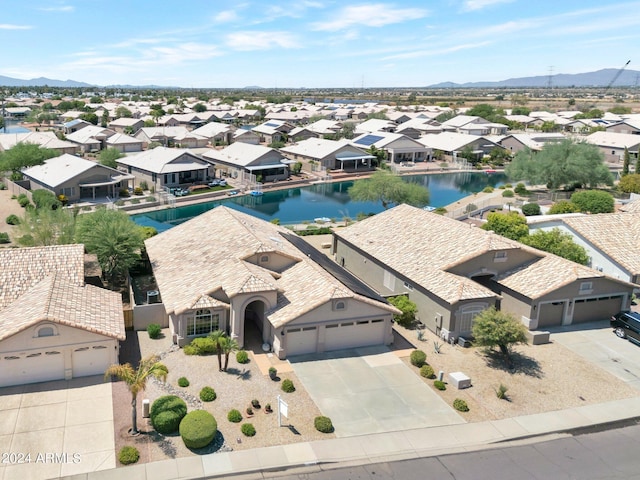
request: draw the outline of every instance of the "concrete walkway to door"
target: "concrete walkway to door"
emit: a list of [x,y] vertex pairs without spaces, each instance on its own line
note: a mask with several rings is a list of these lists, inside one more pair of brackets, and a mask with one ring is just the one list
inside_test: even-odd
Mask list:
[[367,347],[320,354],[304,355],[289,358],[294,372],[322,413],[331,418],[338,437],[343,437],[465,423],[465,421],[394,354],[386,347]]

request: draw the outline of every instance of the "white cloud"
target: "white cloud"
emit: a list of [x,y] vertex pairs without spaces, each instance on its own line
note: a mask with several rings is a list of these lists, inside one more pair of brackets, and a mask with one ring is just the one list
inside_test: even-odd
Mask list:
[[74,6],[66,5],[62,5],[60,6],[43,7],[38,9],[38,10],[48,12],[72,12],[76,9],[75,8]]
[[294,36],[287,32],[244,31],[242,32],[237,32],[227,35],[226,40],[226,44],[233,49],[243,51],[266,50],[278,47],[288,49],[299,48],[299,44],[296,40]]
[[5,24],[0,24],[0,30],[26,30],[34,28],[31,26],[25,25]]
[[483,41],[485,42],[472,43],[455,45],[443,48],[439,48],[435,46],[429,49],[418,50],[410,52],[396,54],[383,57],[382,60],[390,60],[407,59],[420,57],[444,55],[460,51],[484,47],[493,43],[489,41]]
[[226,10],[228,11],[223,11],[214,16],[214,21],[217,23],[227,23],[232,22],[238,19],[238,15],[236,11],[230,10]]
[[379,3],[377,4],[368,4],[356,6],[349,6],[344,8],[338,12],[334,19],[324,22],[318,22],[313,25],[315,30],[324,31],[335,31],[344,29],[355,26],[380,27],[391,24],[400,23],[406,21],[420,19],[426,17],[428,14],[427,10],[415,8],[397,8]]
[[466,0],[463,5],[462,11],[475,11],[498,4],[509,3],[513,2],[515,0]]

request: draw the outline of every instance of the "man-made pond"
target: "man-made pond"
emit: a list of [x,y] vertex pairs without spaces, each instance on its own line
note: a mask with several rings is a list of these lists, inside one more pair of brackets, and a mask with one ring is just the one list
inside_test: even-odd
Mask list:
[[[261,196],[243,196],[151,212],[132,216],[133,220],[140,225],[153,226],[161,232],[220,205],[225,205],[268,221],[278,219],[281,224],[295,224],[323,217],[340,220],[346,217],[355,219],[358,214],[379,213],[384,209],[380,202],[353,202],[348,194],[348,189],[353,185],[353,181],[344,181],[266,192]],[[506,175],[499,173],[487,174],[483,172],[465,172],[441,174],[404,176],[405,181],[420,183],[430,190],[430,205],[434,207],[446,206],[474,193],[480,192],[487,186],[496,187],[506,183]]]

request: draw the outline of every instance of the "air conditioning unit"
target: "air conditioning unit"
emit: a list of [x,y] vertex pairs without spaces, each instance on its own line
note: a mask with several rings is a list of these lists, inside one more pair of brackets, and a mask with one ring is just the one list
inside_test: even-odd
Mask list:
[[147,292],[147,302],[148,304],[152,304],[159,303],[159,291],[157,290],[152,290]]
[[458,338],[458,345],[467,348],[471,346],[471,341],[461,336],[461,337]]

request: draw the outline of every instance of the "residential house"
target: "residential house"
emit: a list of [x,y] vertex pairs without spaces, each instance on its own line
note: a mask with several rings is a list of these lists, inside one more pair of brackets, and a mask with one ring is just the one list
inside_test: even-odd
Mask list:
[[508,128],[506,125],[497,123],[492,123],[478,116],[458,115],[442,123],[442,130],[446,132],[455,132],[470,135],[477,135],[479,136],[492,134],[493,135],[501,135],[506,134]]
[[626,134],[640,135],[640,120],[635,120],[630,119],[622,121],[606,126],[605,128],[607,132]]
[[249,128],[240,127],[233,133],[232,142],[236,142],[245,143],[256,145],[260,144],[260,136]]
[[211,150],[201,155],[204,159],[213,165],[216,170],[222,171],[224,175],[234,178],[245,178],[246,174],[254,175],[261,178],[261,183],[285,180],[289,177],[289,161],[277,150],[261,145],[256,145],[240,142],[236,142],[220,150]]
[[261,144],[262,143],[270,144],[280,142],[286,142],[288,135],[294,127],[292,124],[281,120],[270,120],[253,128],[252,131],[259,135]]
[[382,119],[377,119],[373,118],[365,121],[357,125],[354,133],[358,135],[369,133],[386,132],[395,132],[397,125],[396,123],[390,120]]
[[359,148],[368,150],[374,147],[379,150],[384,150],[387,155],[387,160],[392,163],[410,162],[431,161],[432,149],[419,141],[398,133],[389,133],[380,131],[369,134],[363,134],[349,141],[352,145]]
[[90,125],[67,135],[66,136],[67,140],[72,142],[78,144],[82,153],[96,152],[106,148],[106,140],[117,132],[113,130],[94,125]]
[[73,155],[78,153],[79,148],[77,144],[59,139],[54,132],[48,131],[46,132],[5,133],[0,135],[0,151],[5,151],[10,149],[19,143],[29,143],[39,145],[40,147],[54,150],[62,154],[69,154]]
[[174,126],[170,127],[142,127],[134,136],[143,142],[144,148],[147,148],[150,143],[155,142],[159,143],[165,147],[176,146],[183,148],[199,148],[206,147],[209,142],[208,138],[190,131],[186,128],[182,126]]
[[126,340],[121,294],[86,283],[84,245],[58,245],[32,248],[0,249],[0,376],[0,387],[97,375],[103,376],[109,366],[118,362],[119,342]]
[[349,140],[344,139],[337,141],[320,138],[310,138],[303,141],[281,148],[280,151],[284,156],[293,161],[299,161],[303,162],[303,168],[310,169],[314,162],[327,170],[364,171],[374,169],[376,165],[377,158],[365,150],[352,145]]
[[111,168],[89,160],[68,154],[63,155],[45,160],[43,164],[22,169],[23,176],[29,181],[31,190],[46,189],[57,195],[64,195],[69,202],[105,200],[118,198],[120,189],[127,187],[129,182],[133,177]]
[[549,133],[538,132],[536,133],[516,133],[508,135],[499,142],[502,147],[515,154],[516,153],[527,148],[534,151],[540,151],[547,143],[556,143],[568,139],[564,134],[551,132]]
[[181,187],[204,183],[215,174],[209,163],[187,149],[182,149],[162,147],[158,147],[138,154],[126,156],[117,160],[119,170],[134,176],[138,185],[145,181],[149,187],[153,186],[156,192],[166,188]]
[[121,133],[117,133],[105,139],[105,148],[114,148],[120,152],[123,153],[142,152],[143,148],[143,142],[137,138]]
[[598,146],[603,153],[607,162],[622,164],[624,157],[625,147],[633,157],[637,158],[640,147],[640,136],[632,134],[618,133],[603,131],[597,131],[586,137],[585,141],[591,144]]
[[444,132],[437,134],[428,134],[418,139],[417,141],[429,148],[434,152],[437,151],[441,152],[451,160],[457,161],[459,154],[467,150],[474,154],[476,158],[480,158],[490,153],[492,149],[499,146],[497,143],[483,136],[472,135],[453,132]]
[[489,307],[495,307],[512,314],[531,330],[552,326],[575,324],[607,318],[621,310],[629,308],[634,285],[548,253],[540,251],[465,223],[404,204],[334,232],[333,253],[336,261],[348,271],[364,281],[382,296],[406,295],[418,306],[417,317],[428,328],[449,342],[470,335],[475,316]]
[[296,355],[375,345],[388,345],[392,340],[392,316],[398,311],[364,284],[340,269],[327,257],[308,245],[304,240],[284,228],[227,207],[220,206],[145,241],[145,245],[169,321],[173,343],[183,346],[195,338],[206,335],[215,330],[223,330],[242,347],[249,337],[256,337],[280,359]]
[[215,146],[232,144],[233,136],[236,130],[236,128],[226,123],[219,122],[215,122],[210,122],[192,131],[192,133],[206,138],[209,140],[209,144]]
[[119,133],[134,134],[139,130],[144,127],[144,121],[138,118],[121,117],[113,120],[108,123],[108,127],[114,130]]
[[81,119],[76,119],[68,122],[63,123],[63,131],[65,135],[71,134],[84,128],[92,125],[91,123]]

